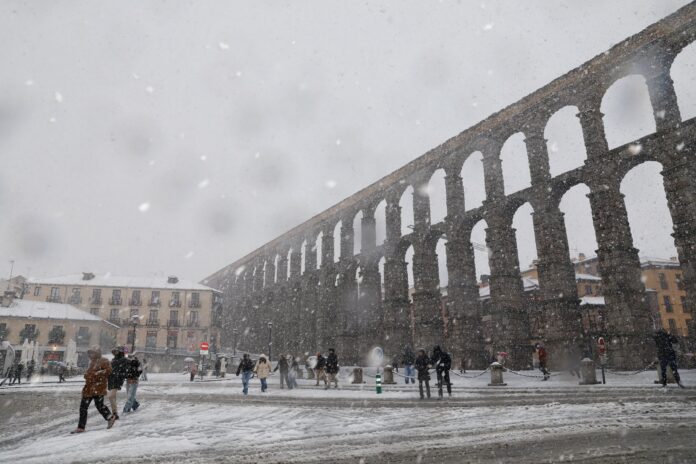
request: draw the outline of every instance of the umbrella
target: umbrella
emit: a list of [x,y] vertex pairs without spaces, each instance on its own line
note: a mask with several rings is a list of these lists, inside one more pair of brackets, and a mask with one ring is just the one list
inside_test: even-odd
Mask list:
[[195,360],[193,358],[189,357],[188,357],[184,359],[184,362],[195,362]]
[[30,345],[28,339],[25,339],[23,344],[22,345],[22,350],[20,360],[21,363],[25,365],[27,364],[29,351],[30,349]]
[[34,342],[33,351],[33,356],[32,358],[37,366],[40,362],[39,357],[40,359],[39,346],[38,344],[35,340]]
[[77,365],[77,351],[76,342],[71,338],[68,342],[64,360],[66,364],[71,365]]

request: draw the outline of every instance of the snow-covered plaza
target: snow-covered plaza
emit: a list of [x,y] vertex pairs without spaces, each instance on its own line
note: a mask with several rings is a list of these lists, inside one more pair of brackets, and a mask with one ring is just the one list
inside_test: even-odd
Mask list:
[[[606,385],[579,386],[576,378],[558,374],[545,383],[535,376],[539,372],[505,373],[506,387],[488,387],[489,373],[471,379],[478,371],[452,376],[453,396],[439,401],[434,386],[432,400],[418,400],[417,386],[404,384],[401,377],[396,385],[385,385],[383,393],[378,395],[369,370],[363,385],[350,385],[349,370],[344,369],[338,390],[314,386],[314,380],[299,380],[301,388],[280,390],[278,376],[271,376],[269,392],[261,394],[258,379],[253,379],[249,396],[243,397],[239,377],[196,379],[192,384],[186,374],[151,374],[149,380],[140,384],[138,396],[143,406],[137,412],[122,416],[110,431],[92,406],[85,434],[69,435],[76,424],[82,381],[77,377],[59,385],[54,378],[0,389],[0,462],[27,463],[60,462],[213,462],[278,463],[285,462],[444,463],[513,462],[520,463],[561,462],[692,463],[696,461],[696,388],[696,371],[682,371],[686,390],[672,385],[665,390],[654,384],[654,370],[632,375],[608,373]],[[118,405],[125,401],[123,392]]]

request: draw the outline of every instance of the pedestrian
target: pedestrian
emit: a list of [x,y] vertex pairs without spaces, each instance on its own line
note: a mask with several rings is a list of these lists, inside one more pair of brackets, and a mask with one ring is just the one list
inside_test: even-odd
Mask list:
[[214,367],[214,374],[216,378],[219,378],[220,376],[221,364],[221,358],[218,357],[216,360]]
[[44,362],[40,368],[40,374],[41,380],[42,382],[48,370],[46,361]]
[[14,377],[11,383],[12,384],[16,383],[21,384],[21,375],[24,368],[24,364],[20,361],[15,367],[14,372]]
[[449,372],[451,368],[451,356],[446,352],[442,350],[440,346],[435,346],[431,360],[436,370],[438,389],[438,398],[443,398],[443,382],[446,384],[448,396],[451,396],[451,385]]
[[58,383],[62,383],[67,381],[66,380],[64,376],[65,374],[65,366],[62,364],[58,364],[57,371],[58,379]]
[[35,370],[35,362],[33,359],[28,363],[27,370],[27,374],[26,381],[29,382],[30,382],[32,377]]
[[226,374],[227,359],[224,357],[223,356],[220,360],[221,365],[220,366],[220,377],[225,378]]
[[667,332],[663,329],[660,329],[655,332],[654,337],[657,349],[657,354],[660,365],[661,379],[662,387],[667,388],[667,365],[671,368],[675,380],[680,388],[685,388],[681,381],[677,364],[677,355],[673,345],[679,344],[679,339],[675,336]]
[[287,358],[283,355],[281,355],[276,366],[273,370],[273,372],[280,371],[280,388],[282,389],[284,388],[284,384],[288,384],[288,389],[293,389],[288,378],[289,368],[288,362]]
[[126,376],[126,385],[127,399],[122,412],[126,414],[138,409],[140,405],[136,398],[136,395],[140,376],[142,373],[140,366],[141,366],[140,362],[135,353],[133,353],[131,360],[130,358]]
[[116,421],[119,420],[117,402],[117,395],[126,380],[130,362],[125,356],[125,350],[123,346],[116,346],[112,351],[113,358],[111,362],[111,372],[108,378],[108,392],[107,396]]
[[543,375],[543,382],[549,379],[550,373],[547,368],[548,354],[543,344],[538,342],[535,346],[537,353],[539,361],[539,368]]
[[326,360],[326,374],[328,378],[326,384],[325,389],[328,389],[333,381],[335,384],[335,388],[338,389],[338,380],[337,376],[340,370],[339,365],[338,359],[334,349],[330,347],[328,356]]
[[317,352],[315,370],[316,382],[316,386],[319,386],[320,379],[324,381],[325,386],[327,385],[327,381],[325,371],[326,364],[326,360],[320,352]]
[[405,377],[405,383],[409,385],[409,382],[414,384],[416,383],[415,376],[415,371],[414,367],[415,359],[415,355],[411,348],[408,345],[404,350],[403,357],[402,361],[403,361]]
[[254,364],[247,353],[245,353],[238,367],[236,374],[238,376],[242,373],[243,394],[246,396],[248,393],[248,389],[249,381],[253,374]]
[[415,360],[415,368],[418,373],[420,399],[424,399],[423,385],[425,384],[428,399],[431,397],[430,392],[429,379],[430,381],[429,367],[430,369],[430,361],[424,349],[420,349]]
[[15,366],[16,365],[12,364],[8,368],[5,374],[5,378],[4,379],[0,385],[1,385],[5,384],[9,379],[9,385],[12,385],[14,378],[14,374]]
[[202,358],[199,362],[198,369],[198,373],[201,381],[203,381],[205,374],[206,376],[207,370],[207,366]]
[[267,378],[270,374],[271,371],[270,366],[264,354],[261,354],[254,370],[260,381],[261,385],[261,392],[265,393],[267,389]]
[[144,357],[142,363],[142,368],[141,366],[142,372],[142,374],[140,380],[142,381],[146,381],[148,380],[147,375],[148,367],[148,363],[147,358]]
[[292,360],[289,370],[288,377],[288,388],[296,388],[299,386],[296,380],[299,372],[299,364],[297,360],[291,356],[293,355],[287,354]]
[[87,351],[90,361],[89,365],[84,375],[85,380],[85,384],[82,390],[82,397],[79,412],[79,420],[77,428],[72,433],[84,433],[88,415],[88,408],[93,400],[96,407],[99,412],[108,423],[107,429],[111,428],[116,420],[114,415],[104,403],[104,397],[107,392],[108,382],[108,378],[111,372],[111,365],[107,359],[103,357],[99,345],[94,345]]
[[195,362],[191,364],[190,369],[190,381],[193,382],[198,372],[198,366]]

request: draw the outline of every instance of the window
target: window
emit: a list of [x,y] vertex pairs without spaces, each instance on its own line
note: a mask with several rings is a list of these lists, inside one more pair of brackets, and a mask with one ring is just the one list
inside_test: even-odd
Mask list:
[[668,289],[668,285],[665,274],[663,273],[659,273],[658,277],[659,279],[660,286],[662,290],[666,290]]
[[151,348],[155,348],[157,345],[157,331],[147,331],[146,336],[146,347]]
[[151,299],[150,304],[153,305],[159,305],[160,301],[160,292],[158,291],[152,291],[151,295]]
[[85,346],[89,345],[90,339],[89,327],[79,327],[77,335],[77,339],[76,342],[78,346]]
[[47,301],[52,302],[60,302],[60,289],[57,287],[52,287],[50,292],[50,296],[48,297]]
[[40,296],[41,291],[41,287],[40,286],[36,286],[34,289],[34,291],[33,295],[36,296]]
[[34,324],[25,324],[24,330],[20,331],[20,338],[23,342],[23,340],[28,340],[32,341],[36,339],[38,336],[38,332],[36,329],[36,325]]
[[7,328],[7,324],[5,323],[0,323],[0,341],[1,341],[5,340],[9,332]]
[[198,315],[198,311],[191,311],[189,315],[189,319],[186,324],[190,327],[198,327],[199,323]]
[[119,318],[119,309],[117,308],[112,308],[110,311],[110,315],[109,320],[113,323],[120,323]]
[[141,301],[141,294],[140,290],[133,290],[132,295],[131,301],[131,305],[140,305]]
[[150,310],[147,322],[147,325],[156,326],[159,324],[158,315],[158,310]]
[[172,292],[170,303],[170,306],[173,307],[179,307],[180,305],[179,292]]
[[685,313],[690,313],[690,311],[687,305],[685,296],[681,296],[680,299],[682,307],[682,311]]
[[178,310],[171,310],[170,313],[169,326],[177,327],[179,325],[178,320]]
[[131,308],[130,311],[130,316],[131,320],[134,316],[138,316],[139,314],[139,310],[136,308]]
[[55,325],[49,333],[49,339],[48,344],[57,344],[62,345],[64,340],[65,332],[62,325]]
[[121,290],[119,289],[114,289],[112,292],[112,297],[110,303],[110,304],[115,305],[120,305],[121,303]]
[[592,295],[592,286],[590,285],[585,285],[585,295]]
[[191,297],[191,302],[190,307],[195,308],[201,307],[200,306],[200,294],[197,292],[192,292]]
[[665,308],[666,312],[671,313],[673,312],[673,309],[671,301],[669,296],[663,296],[663,301]]
[[93,289],[92,293],[91,302],[93,304],[101,304],[102,300],[101,299],[101,289]]
[[167,336],[167,347],[170,348],[177,348],[178,332],[179,331],[168,331]]
[[90,308],[90,314],[97,316],[99,316],[99,308]]
[[677,329],[676,322],[674,319],[668,319],[668,322],[670,333],[675,334],[677,333]]
[[82,303],[81,294],[81,289],[79,288],[73,288],[71,292],[70,301],[68,301],[72,304],[80,304]]
[[195,332],[193,331],[188,331],[187,334],[187,346],[190,352],[191,351],[195,351],[196,346],[195,337]]
[[675,277],[676,282],[678,290],[684,290],[684,285],[682,279],[682,275],[678,273],[674,275],[676,276]]

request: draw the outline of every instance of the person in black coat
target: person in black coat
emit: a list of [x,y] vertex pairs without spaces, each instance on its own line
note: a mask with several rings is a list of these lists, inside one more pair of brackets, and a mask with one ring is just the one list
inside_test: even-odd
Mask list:
[[19,362],[19,363],[15,365],[14,372],[14,376],[10,384],[14,384],[16,382],[21,385],[21,376],[24,366],[23,362]]
[[679,376],[677,362],[677,356],[675,351],[673,345],[679,343],[678,338],[662,329],[656,331],[654,337],[657,349],[657,353],[661,370],[661,380],[663,387],[667,387],[667,366],[669,365],[672,370],[675,379],[678,385],[682,388],[684,388]]
[[435,366],[438,385],[438,394],[439,398],[443,398],[443,380],[447,387],[448,396],[451,396],[451,385],[449,373],[451,366],[451,356],[446,352],[442,350],[440,346],[435,346],[431,360],[432,364]]
[[328,356],[326,360],[326,371],[328,378],[328,382],[325,388],[328,389],[333,381],[335,384],[335,388],[338,388],[338,384],[337,375],[339,371],[339,365],[337,356],[334,349],[330,348]]
[[431,397],[430,392],[429,379],[430,381],[429,367],[430,369],[430,360],[427,355],[425,350],[418,350],[418,354],[415,360],[415,367],[417,371],[418,375],[419,387],[420,398],[424,399],[423,385],[425,384],[428,399]]
[[243,393],[246,396],[248,393],[248,388],[249,382],[253,374],[254,366],[254,362],[252,361],[247,353],[245,353],[240,363],[236,372],[236,375],[239,376],[241,371],[242,375]]
[[107,396],[109,400],[111,408],[115,416],[115,419],[118,420],[117,396],[118,392],[122,389],[123,385],[126,380],[130,364],[129,360],[124,355],[125,350],[123,346],[117,346],[112,351],[113,358],[111,362],[112,371],[107,380],[108,386],[108,391]]
[[273,370],[273,372],[280,371],[280,388],[282,389],[284,388],[284,384],[288,384],[288,389],[292,389],[293,385],[290,382],[288,378],[289,367],[287,359],[284,355],[281,355],[276,366]]
[[315,374],[316,376],[316,386],[320,386],[319,385],[320,380],[324,380],[325,386],[328,385],[325,372],[326,364],[326,360],[320,352],[318,352],[316,358]]
[[402,362],[404,366],[405,372],[405,383],[407,384],[410,382],[415,384],[415,376],[414,367],[415,357],[416,357],[411,348],[407,346],[404,350],[402,357]]

